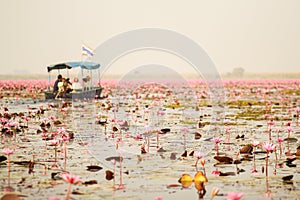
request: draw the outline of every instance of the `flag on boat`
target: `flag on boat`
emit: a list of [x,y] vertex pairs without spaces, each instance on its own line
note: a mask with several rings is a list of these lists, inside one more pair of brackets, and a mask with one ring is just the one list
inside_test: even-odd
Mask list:
[[84,44],[82,44],[82,55],[87,56],[93,56],[94,54],[94,50],[86,45]]

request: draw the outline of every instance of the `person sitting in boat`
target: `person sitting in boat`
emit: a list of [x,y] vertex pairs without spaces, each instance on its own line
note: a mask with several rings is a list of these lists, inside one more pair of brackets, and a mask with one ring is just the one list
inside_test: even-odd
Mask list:
[[69,78],[67,78],[64,83],[64,88],[65,86],[64,90],[65,88],[65,93],[70,93],[72,90],[72,83],[71,83]]
[[65,78],[62,78],[60,82],[58,82],[57,87],[58,85],[58,90],[56,95],[55,98],[56,99],[59,97],[64,97],[66,89],[65,91]]
[[77,92],[82,91],[82,86],[79,82],[79,80],[76,76],[73,81],[72,88],[72,92]]
[[84,88],[84,90],[88,90],[92,87],[93,87],[90,76],[87,75],[86,78],[83,78]]
[[56,95],[58,92],[59,88],[58,87],[58,83],[62,81],[62,76],[60,73],[57,77],[57,79],[54,84],[53,89],[53,93]]

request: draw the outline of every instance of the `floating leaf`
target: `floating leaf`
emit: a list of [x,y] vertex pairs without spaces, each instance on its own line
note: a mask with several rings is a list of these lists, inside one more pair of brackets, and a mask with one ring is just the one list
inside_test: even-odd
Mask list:
[[171,160],[175,160],[176,158],[176,153],[172,152],[174,153],[171,153],[170,158]]
[[6,161],[8,159],[6,157],[1,155],[0,158],[0,162]]
[[87,170],[91,172],[96,172],[104,168],[101,167],[96,165],[90,165],[92,166],[87,166]]
[[163,147],[160,148],[156,151],[161,153],[163,152],[166,152],[165,148],[164,150]]
[[180,183],[181,183],[184,188],[185,188],[189,187],[192,183],[193,181],[192,177],[188,174],[183,174],[178,181]]
[[17,194],[11,193],[7,193],[9,194],[4,194],[1,198],[1,200],[20,200],[20,198]]
[[249,144],[245,146],[240,150],[241,155],[242,154],[252,154],[250,153],[254,150],[253,149],[252,145]]
[[62,122],[58,120],[56,120],[55,122],[54,120],[54,125],[58,125],[63,123]]
[[72,192],[72,194],[77,195],[84,195],[86,193],[84,193],[76,190]]
[[290,175],[282,177],[283,181],[291,181],[289,180],[293,179],[293,175]]
[[237,134],[236,139],[244,139],[245,135],[244,134],[242,135],[238,135]]
[[115,160],[115,161],[120,162],[120,160],[123,160],[122,156],[120,159],[120,156],[111,156],[113,157],[109,157],[104,160],[108,161]]
[[86,181],[82,184],[88,185],[91,185],[99,183],[96,181],[98,180],[92,180],[88,181]]
[[201,139],[202,135],[198,132],[195,132],[194,135],[194,139],[197,140]]
[[187,157],[187,151],[185,150],[183,154],[180,156],[184,157]]
[[296,142],[299,141],[295,138],[285,138],[284,141],[291,142]]
[[167,188],[177,187],[180,187],[182,185],[178,184],[169,184],[168,183]]
[[225,173],[221,172],[219,176],[235,176],[235,173],[233,172],[223,172]]
[[51,179],[56,180],[62,180],[62,176],[61,172],[54,172],[52,173],[51,174]]
[[214,160],[215,159],[220,162],[223,163],[228,164],[232,164],[233,160],[231,157],[223,156],[214,156]]
[[141,154],[146,154],[148,152],[146,151],[144,146],[141,146]]
[[164,128],[160,130],[160,133],[165,134],[171,131],[170,128]]
[[194,177],[194,181],[195,183],[198,182],[203,182],[203,183],[208,181],[205,175],[204,175],[202,171],[200,171],[196,173]]
[[114,172],[110,171],[111,170],[106,170],[106,180],[112,180],[114,177]]
[[113,126],[113,132],[117,132],[118,130],[119,129],[115,126]]

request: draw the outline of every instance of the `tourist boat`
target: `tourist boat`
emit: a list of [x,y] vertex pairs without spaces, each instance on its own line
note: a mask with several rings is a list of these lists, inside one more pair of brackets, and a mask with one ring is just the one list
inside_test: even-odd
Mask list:
[[[83,70],[86,70],[90,72],[90,74],[91,74],[93,70],[99,70],[100,66],[100,64],[89,61],[78,61],[76,62],[68,62],[60,63],[48,66],[47,65],[47,69],[49,77],[49,81],[48,90],[44,92],[45,98],[46,99],[55,99],[56,95],[53,91],[53,85],[51,85],[51,73],[53,70],[57,70],[59,74],[60,70],[69,70],[71,69],[80,67],[81,68],[82,76],[83,74]],[[69,93],[65,93],[62,97],[59,97],[59,99],[83,99],[100,98],[101,96],[102,89],[103,89],[100,84],[100,72],[99,74],[98,72],[99,76],[98,86],[88,87],[84,87],[80,90],[73,91]]]

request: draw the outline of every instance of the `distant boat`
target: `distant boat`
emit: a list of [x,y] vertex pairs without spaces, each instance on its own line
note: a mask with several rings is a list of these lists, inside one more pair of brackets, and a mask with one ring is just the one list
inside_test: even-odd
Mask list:
[[78,61],[74,62],[68,62],[60,63],[48,66],[47,65],[47,69],[49,76],[49,82],[48,91],[44,91],[45,99],[53,99],[57,98],[70,99],[83,99],[100,98],[103,87],[102,89],[101,85],[97,86],[87,87],[82,86],[82,90],[78,90],[70,92],[71,93],[66,93],[60,96],[57,96],[57,93],[54,92],[53,89],[51,91],[50,80],[50,72],[53,70],[60,70],[76,68],[80,67],[83,71],[83,69],[88,70],[99,70],[100,66],[100,64],[88,61]]

